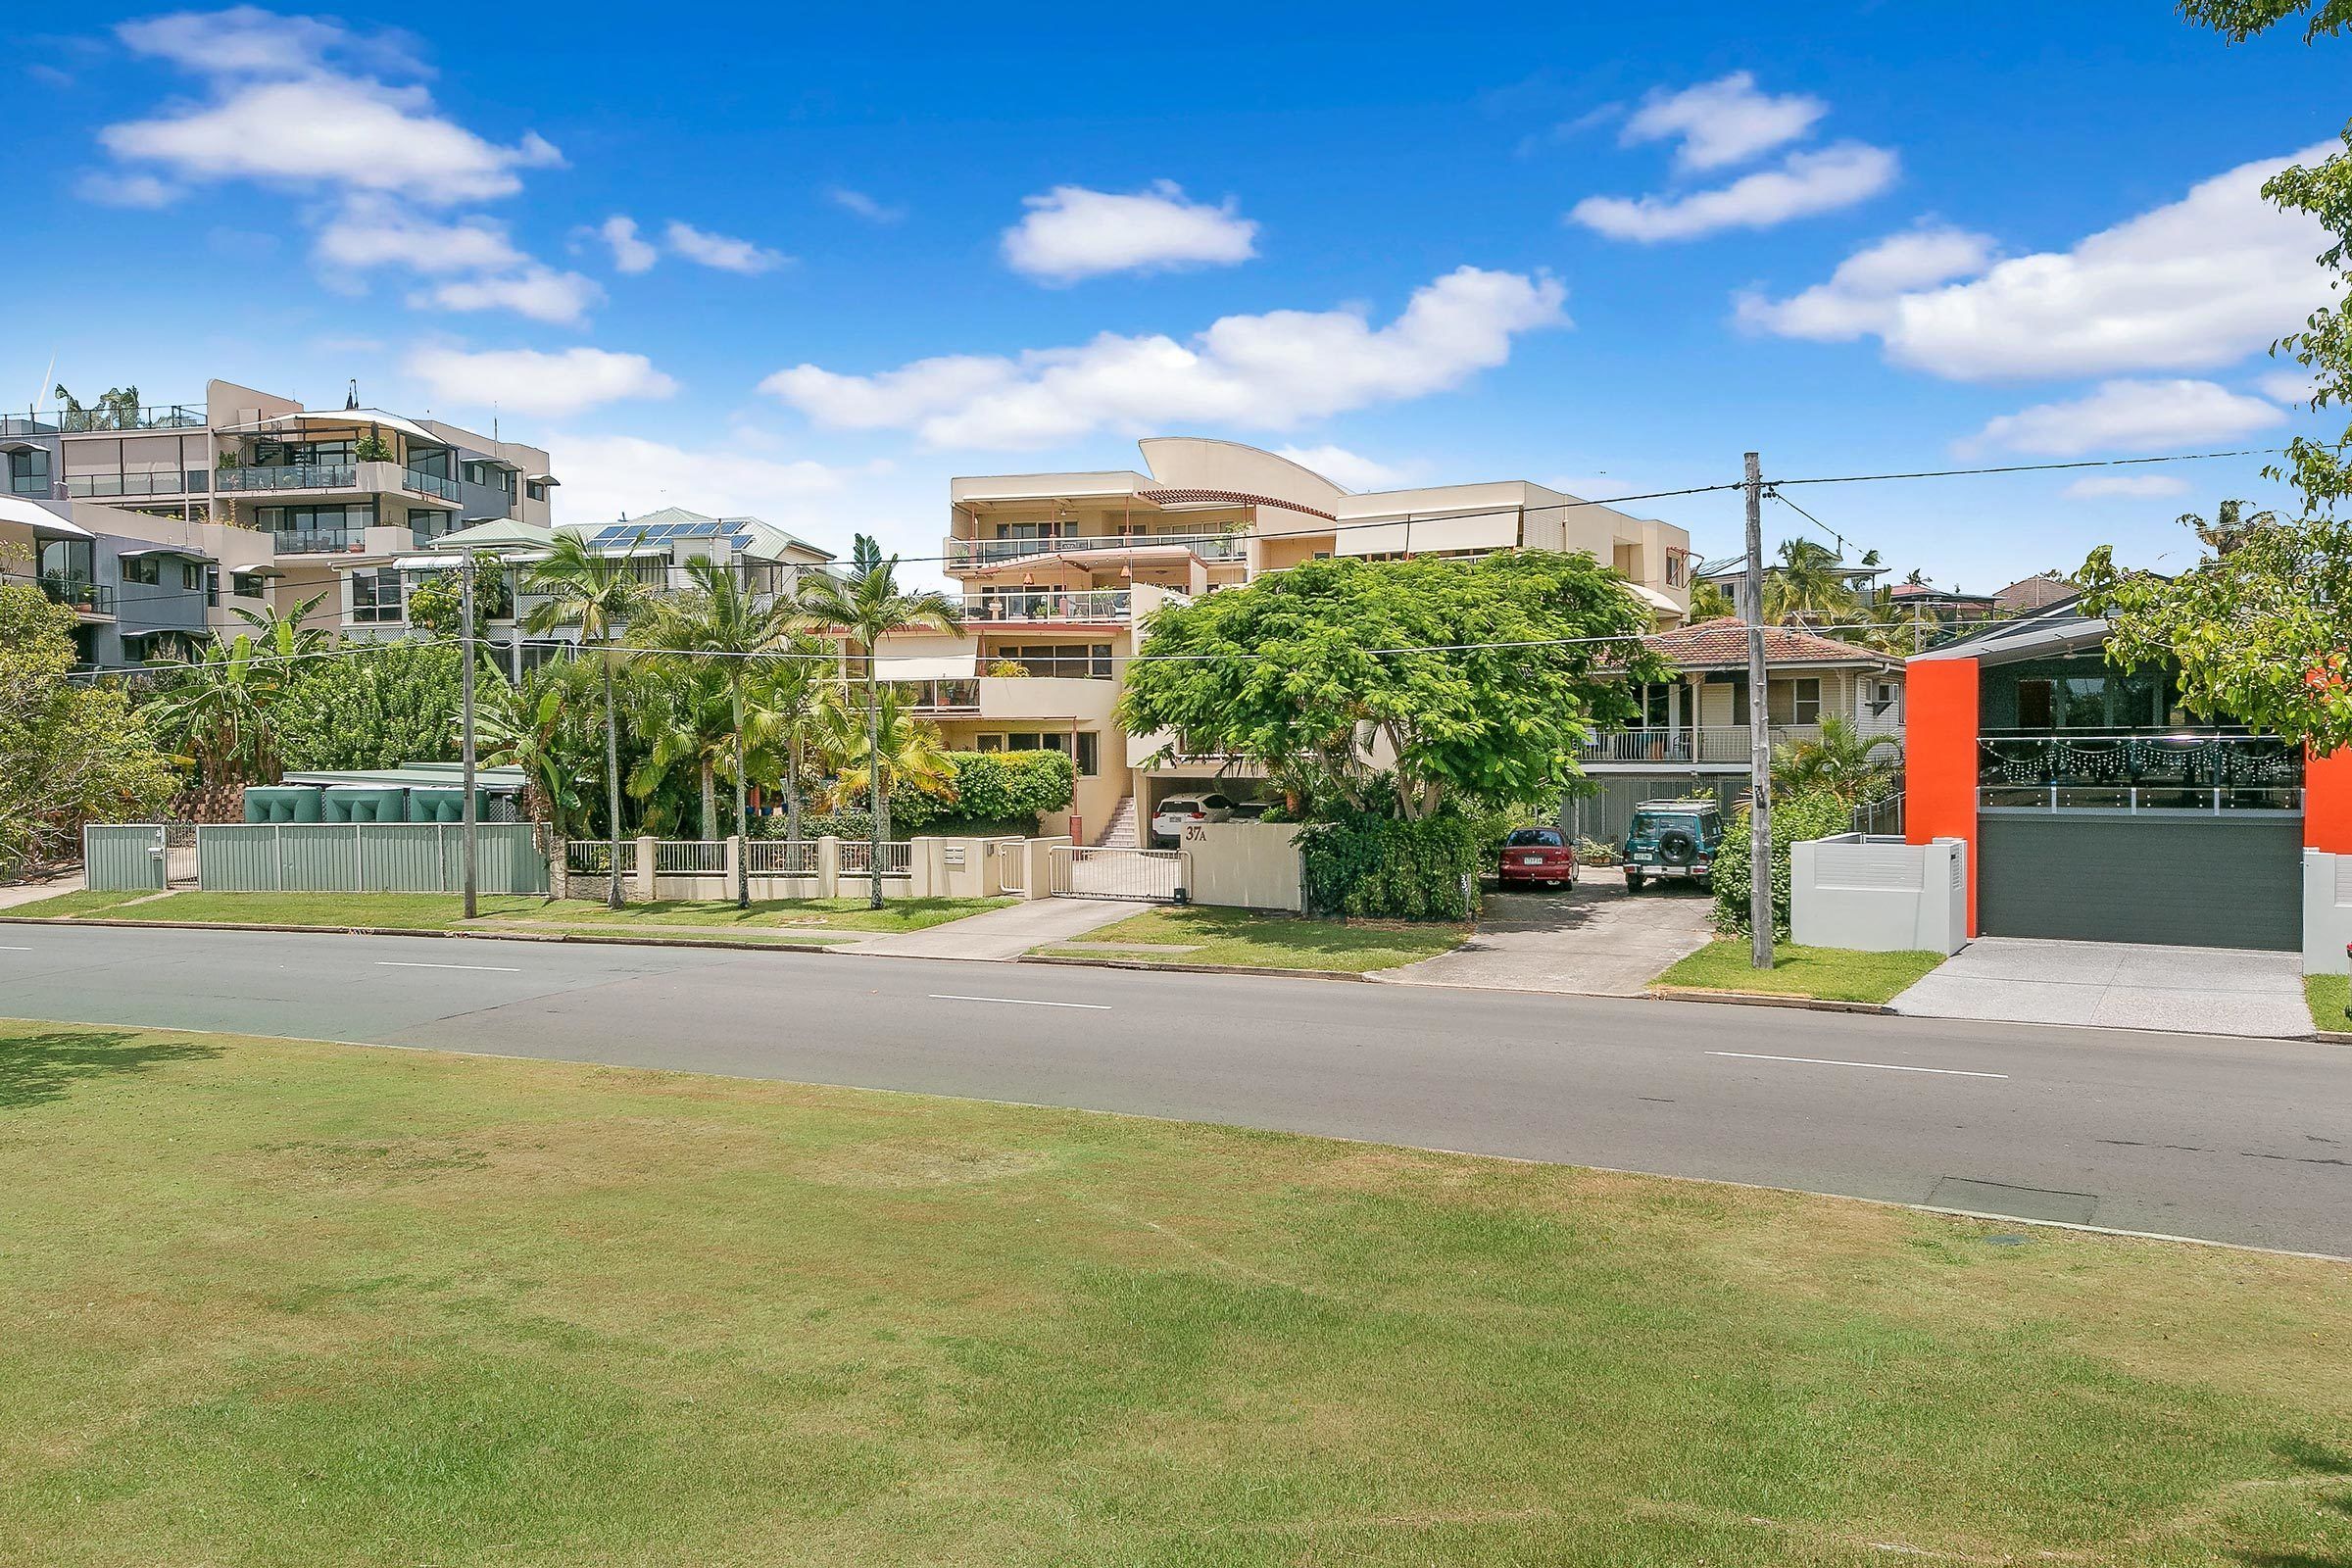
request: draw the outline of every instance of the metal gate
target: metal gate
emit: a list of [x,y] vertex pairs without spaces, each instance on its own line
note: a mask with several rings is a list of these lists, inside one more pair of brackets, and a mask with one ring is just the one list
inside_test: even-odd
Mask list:
[[86,887],[93,891],[163,891],[167,885],[167,827],[162,824],[89,824],[83,828],[83,856]]
[[1112,847],[1057,846],[1051,850],[1051,892],[1053,896],[1114,899],[1166,903],[1175,903],[1183,883],[1183,852]]
[[163,825],[164,847],[163,862],[166,884],[172,887],[193,887],[199,884],[199,869],[197,824],[192,821],[173,821]]
[[1980,816],[1979,923],[1984,935],[2289,951],[2301,946],[2301,821],[2291,813],[2104,813],[2082,810],[2017,813],[1990,808]]
[[1028,840],[1024,838],[1007,838],[989,842],[987,853],[995,859],[997,884],[1005,894],[1023,894],[1027,891]]

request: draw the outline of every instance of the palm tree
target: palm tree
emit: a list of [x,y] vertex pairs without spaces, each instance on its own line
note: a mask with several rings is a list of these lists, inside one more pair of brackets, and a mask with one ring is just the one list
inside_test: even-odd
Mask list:
[[586,716],[593,710],[595,692],[592,672],[586,662],[565,661],[544,665],[526,675],[520,688],[499,681],[485,682],[476,726],[487,763],[521,766],[538,800],[545,805],[552,833],[565,839],[585,803],[584,790],[595,776],[600,738]]
[[1842,613],[1852,607],[1853,596],[1838,557],[1829,547],[1805,538],[1786,539],[1779,548],[1779,564],[1769,570],[1765,587],[1766,620],[1786,623]]
[[626,791],[641,801],[651,798],[682,767],[691,772],[700,801],[700,836],[707,841],[719,838],[715,780],[733,757],[735,732],[729,687],[716,669],[678,664],[658,668],[638,683],[629,706],[632,730],[650,747],[629,773]]
[[289,613],[272,609],[258,612],[236,607],[233,612],[253,629],[253,640],[257,649],[270,658],[288,659],[319,653],[332,645],[332,636],[324,629],[304,624],[328,595],[323,591],[298,603]]
[[1882,749],[1896,749],[1897,743],[1889,736],[1863,738],[1849,720],[1836,716],[1822,719],[1820,738],[1783,743],[1774,752],[1772,777],[1774,792],[1790,796],[1810,792],[1827,792],[1854,802],[1869,798],[1874,788],[1891,775],[1891,767],[1877,757]]
[[838,663],[826,657],[832,652],[830,643],[808,632],[796,631],[776,650],[794,657],[762,662],[754,673],[751,701],[771,715],[784,749],[780,777],[786,804],[786,838],[797,841],[801,837],[802,786],[808,744],[826,733],[831,717],[846,707]]
[[236,792],[247,782],[272,782],[281,772],[273,709],[285,681],[282,662],[260,652],[251,638],[241,632],[226,642],[216,637],[193,661],[176,661],[145,713],[157,732],[200,778],[198,815],[207,818],[224,818]]
[[529,568],[529,591],[543,598],[526,618],[525,630],[538,637],[560,626],[577,625],[583,644],[599,647],[602,675],[610,859],[608,905],[615,910],[622,906],[620,860],[620,780],[613,673],[620,653],[614,640],[644,596],[627,557],[605,556],[590,551],[579,534],[556,533],[548,557]]
[[[813,576],[805,581],[799,594],[802,625],[841,629],[864,656],[866,696],[866,756],[879,755],[879,685],[875,659],[880,637],[895,630],[928,630],[962,635],[962,612],[956,603],[936,591],[902,593],[896,581],[897,556],[881,559],[877,549],[861,549],[859,558],[872,563],[846,583],[830,576]],[[880,875],[883,808],[882,769],[871,770],[870,908],[883,907],[882,880]]]
[[1730,594],[1718,584],[1711,581],[1701,581],[1692,586],[1690,602],[1690,618],[1694,621],[1738,616],[1739,611]]
[[840,776],[840,786],[846,795],[864,790],[872,801],[877,838],[888,838],[890,803],[894,795],[906,787],[940,795],[953,794],[955,769],[934,726],[915,720],[909,706],[895,689],[885,689],[878,700],[875,725],[868,735],[856,738]]
[[[761,601],[748,586],[744,574],[724,562],[696,557],[685,564],[691,585],[684,593],[657,604],[639,640],[644,647],[689,666],[708,666],[723,678],[729,699],[737,831],[748,835],[748,727],[746,698],[753,662],[782,650],[793,635],[798,610],[790,600]],[[737,856],[737,906],[749,906],[746,857]]]

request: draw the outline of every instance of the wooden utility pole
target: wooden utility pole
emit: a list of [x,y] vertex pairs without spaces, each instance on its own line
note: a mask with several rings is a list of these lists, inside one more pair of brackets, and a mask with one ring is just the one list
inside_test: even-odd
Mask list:
[[1747,679],[1750,738],[1751,804],[1750,808],[1751,842],[1750,868],[1751,966],[1769,971],[1773,964],[1774,931],[1773,870],[1771,825],[1771,748],[1768,715],[1768,685],[1764,632],[1760,461],[1757,452],[1744,454],[1745,561],[1743,616],[1748,628]]
[[461,561],[461,723],[463,869],[462,874],[463,917],[470,921],[477,915],[477,863],[476,755],[474,713],[474,669],[475,648],[474,598],[475,554],[466,549]]

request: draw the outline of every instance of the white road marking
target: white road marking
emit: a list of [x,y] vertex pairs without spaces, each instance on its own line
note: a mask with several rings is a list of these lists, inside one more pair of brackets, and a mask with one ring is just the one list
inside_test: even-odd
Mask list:
[[28,946],[0,946],[0,951],[24,952],[34,951],[34,949]]
[[930,1000],[947,1000],[993,1004],[1034,1005],[1088,1010],[1112,1010],[1109,1004],[1083,1004],[1032,999],[1019,999],[945,994],[930,994]]
[[440,963],[393,960],[377,960],[377,966],[513,973],[524,972],[518,967]]
[[1829,1065],[2006,1080],[2011,1075],[1991,1072],[1820,1058],[1813,1058],[1723,1051],[1709,1051],[1709,1055],[1796,1063]]

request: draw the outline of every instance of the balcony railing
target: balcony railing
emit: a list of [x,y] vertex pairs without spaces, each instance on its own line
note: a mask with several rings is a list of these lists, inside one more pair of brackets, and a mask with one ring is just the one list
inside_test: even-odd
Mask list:
[[455,502],[460,499],[460,487],[457,481],[404,467],[402,471],[402,484],[404,489],[415,493],[434,496]]
[[1248,539],[1245,535],[1137,532],[1125,534],[1076,535],[983,540],[949,538],[943,542],[946,568],[987,566],[1037,556],[1066,552],[1134,549],[1184,548],[1205,562],[1229,562],[1243,559]]
[[358,550],[364,541],[365,527],[348,526],[330,529],[307,530],[272,530],[270,534],[274,551],[279,554],[336,554]]
[[353,465],[286,465],[224,467],[217,470],[216,485],[220,491],[252,492],[306,490],[352,489],[357,487],[357,466]]
[[1132,615],[1133,595],[1130,589],[1108,590],[1048,590],[981,596],[965,600],[964,618],[968,623],[1001,624],[1083,621],[1088,622],[1124,622]]
[[915,710],[925,712],[956,711],[977,711],[980,705],[980,688],[977,679],[951,678],[901,683],[900,690],[911,698]]
[[49,574],[37,578],[40,591],[51,601],[88,614],[113,616],[117,608],[117,593],[114,586],[94,583],[75,578]]
[[2300,745],[2275,736],[2186,731],[2167,732],[2076,731],[1993,734],[1980,738],[1980,804],[1992,808],[2166,810],[2292,809],[2300,807],[2305,759]]
[[202,406],[173,405],[131,408],[97,407],[78,410],[0,416],[0,435],[28,435],[162,429],[204,428],[208,420]]
[[[1636,728],[1598,736],[1582,748],[1581,759],[1587,762],[1718,764],[1745,763],[1750,759],[1751,739],[1747,725],[1670,728]],[[1818,723],[1768,725],[1768,735],[1773,745],[1821,739],[1823,727]],[[1866,743],[1883,739],[1892,744],[1878,746],[1874,757],[1890,764],[1901,760],[1901,735],[1895,731],[1876,732],[1864,728],[1861,736]]]
[[102,473],[70,474],[66,476],[67,493],[74,498],[134,497],[205,493],[207,477],[201,469],[184,471],[106,474]]

